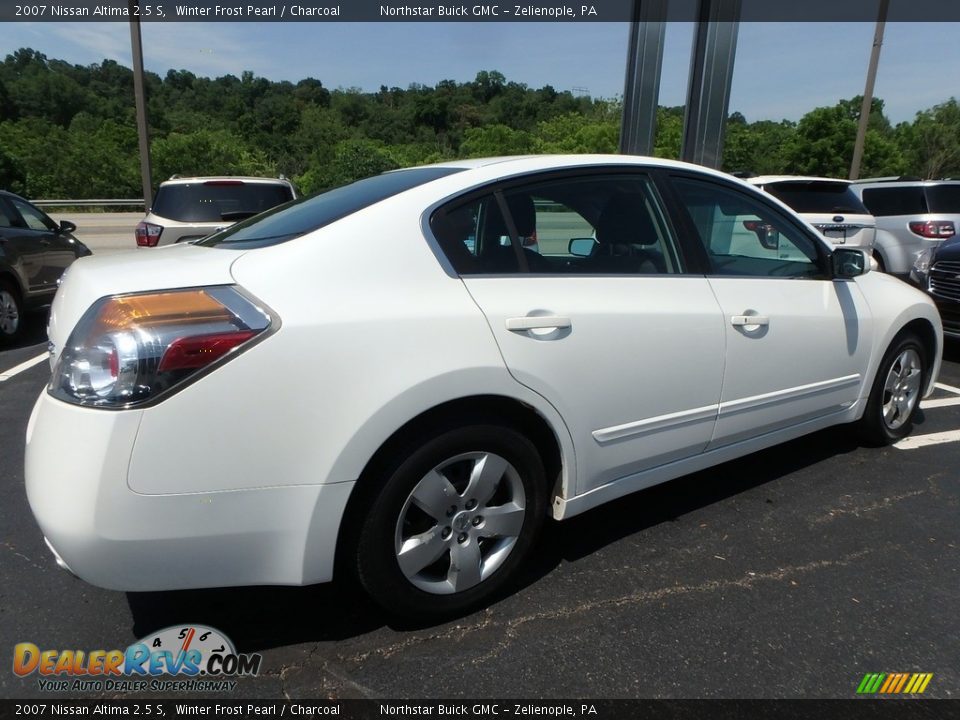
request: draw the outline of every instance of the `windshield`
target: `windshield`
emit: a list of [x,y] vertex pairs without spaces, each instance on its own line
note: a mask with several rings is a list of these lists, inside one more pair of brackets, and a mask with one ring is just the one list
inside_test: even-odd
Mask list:
[[960,214],[960,184],[944,184],[926,186],[925,191],[927,202],[928,212],[935,213],[943,213]]
[[831,214],[838,213],[861,214],[871,214],[857,197],[848,183],[825,181],[790,181],[765,184],[765,190],[785,203],[797,212]]
[[459,168],[426,167],[391,172],[362,180],[293,202],[262,215],[234,225],[197,243],[199,245],[211,247],[226,245],[236,249],[257,248],[279,244],[325,226],[344,217],[397,194],[459,171]]
[[160,186],[151,211],[159,216],[180,222],[216,222],[229,221],[259,213],[291,200],[294,196],[289,185],[278,183],[255,183],[238,180],[200,181],[194,183],[182,183]]

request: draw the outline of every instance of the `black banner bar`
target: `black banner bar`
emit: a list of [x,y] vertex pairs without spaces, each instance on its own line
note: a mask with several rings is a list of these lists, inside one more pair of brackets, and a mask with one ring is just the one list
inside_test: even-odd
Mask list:
[[[528,22],[627,22],[632,18],[633,0],[523,0],[519,2],[430,0],[140,0],[135,11],[141,22]],[[740,22],[874,22],[877,15],[877,0],[743,0]],[[4,0],[0,5],[0,22],[77,22],[130,21],[130,11],[127,0]],[[960,22],[960,0],[892,0],[887,22]],[[695,21],[695,2],[668,2],[662,21]]]
[[805,718],[820,720],[955,720],[960,717],[960,701],[893,698],[881,700],[856,699],[846,700],[471,700],[230,700],[73,700],[51,699],[33,700],[0,700],[0,718],[52,718],[70,716],[134,716],[142,718],[334,718],[348,720],[407,720],[411,718],[490,720],[554,720],[558,718],[576,718],[584,720],[679,720],[692,719],[731,720]]

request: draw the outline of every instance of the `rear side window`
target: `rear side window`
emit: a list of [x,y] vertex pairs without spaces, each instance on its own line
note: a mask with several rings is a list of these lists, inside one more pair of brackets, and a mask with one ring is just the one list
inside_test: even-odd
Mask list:
[[577,176],[516,186],[464,201],[458,200],[437,211],[431,219],[431,227],[443,251],[457,272],[461,275],[530,273],[545,274],[598,274],[643,275],[678,273],[682,271],[679,254],[651,181],[647,176],[618,174]]
[[460,171],[460,168],[425,167],[392,172],[366,179],[306,198],[301,199],[265,214],[234,225],[197,243],[203,246],[213,247],[223,245],[235,249],[247,249],[275,245],[301,236],[404,191]]
[[152,209],[153,214],[179,222],[218,222],[235,220],[239,216],[245,217],[265,211],[292,199],[293,195],[290,187],[284,184],[252,183],[236,180],[224,180],[166,185],[159,188]]
[[857,214],[869,214],[869,212],[847,183],[822,181],[790,181],[766,184],[763,189],[796,211],[802,213],[834,214],[838,213]]
[[960,184],[945,184],[941,185],[933,185],[925,187],[925,192],[927,201],[928,211],[932,213],[939,213],[960,214]]
[[880,217],[890,216],[923,214],[927,212],[925,199],[922,187],[918,185],[909,187],[869,188],[863,189],[863,202],[873,215]]

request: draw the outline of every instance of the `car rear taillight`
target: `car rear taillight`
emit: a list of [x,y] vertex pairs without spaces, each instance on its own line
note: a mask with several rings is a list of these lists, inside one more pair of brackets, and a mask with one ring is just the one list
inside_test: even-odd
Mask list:
[[102,298],[87,311],[72,332],[54,369],[49,392],[59,399],[79,405],[108,408],[129,408],[151,401],[220,364],[271,327],[273,319],[262,307],[231,286],[155,292]]
[[156,247],[163,229],[161,226],[145,222],[139,222],[135,229],[135,234],[137,246],[142,247]]
[[922,237],[933,239],[946,239],[955,236],[955,227],[953,221],[918,221],[909,223],[909,227],[912,232]]

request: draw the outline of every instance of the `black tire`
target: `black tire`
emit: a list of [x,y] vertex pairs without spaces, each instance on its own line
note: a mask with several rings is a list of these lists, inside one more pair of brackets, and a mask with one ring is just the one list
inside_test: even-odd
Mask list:
[[904,438],[911,432],[920,401],[929,373],[929,362],[922,342],[913,333],[906,333],[897,337],[885,354],[878,368],[863,417],[859,421],[857,429],[861,438],[866,444],[876,446],[888,445]]
[[[454,429],[417,444],[386,476],[383,483],[358,517],[361,523],[353,556],[359,581],[372,599],[393,615],[415,621],[436,621],[463,614],[489,602],[510,580],[527,557],[543,523],[547,499],[544,467],[535,447],[526,437],[511,428],[482,424]],[[401,569],[401,554],[407,559]]]
[[19,337],[22,331],[25,319],[22,301],[18,290],[8,281],[0,281],[0,344],[12,342]]

